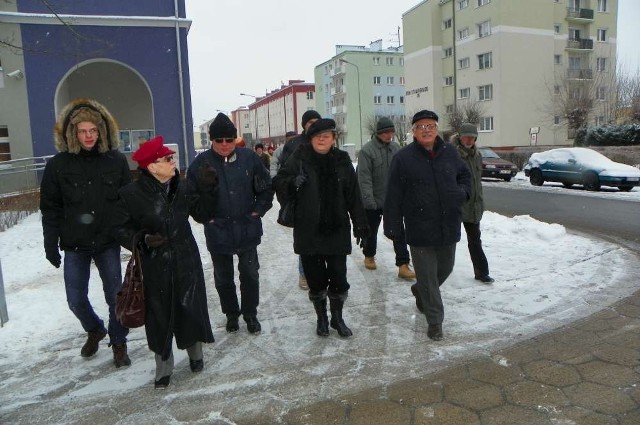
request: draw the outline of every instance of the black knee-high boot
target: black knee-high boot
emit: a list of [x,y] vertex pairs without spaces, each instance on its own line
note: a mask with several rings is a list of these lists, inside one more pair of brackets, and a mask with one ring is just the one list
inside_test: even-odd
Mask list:
[[330,301],[331,320],[330,323],[331,327],[337,330],[339,335],[342,337],[349,337],[353,335],[352,331],[348,328],[343,319],[342,315],[343,307],[348,295],[347,290],[343,293],[335,293],[329,292],[328,294]]
[[316,331],[317,335],[325,337],[329,335],[329,326],[327,314],[327,291],[315,292],[311,289],[309,293],[309,298],[312,302],[314,306],[317,316],[317,326]]

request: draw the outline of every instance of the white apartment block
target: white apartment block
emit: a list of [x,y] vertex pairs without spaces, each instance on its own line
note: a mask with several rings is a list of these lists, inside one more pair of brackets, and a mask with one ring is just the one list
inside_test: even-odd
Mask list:
[[505,148],[534,145],[572,145],[565,115],[559,106],[568,102],[561,100],[587,92],[593,93],[594,101],[587,120],[591,126],[610,122],[612,97],[615,91],[617,0],[425,0],[403,14],[406,98],[406,112],[409,117],[418,110],[431,109],[439,113],[442,130],[448,128],[447,112],[470,103],[478,106],[482,112],[479,127],[481,145]]

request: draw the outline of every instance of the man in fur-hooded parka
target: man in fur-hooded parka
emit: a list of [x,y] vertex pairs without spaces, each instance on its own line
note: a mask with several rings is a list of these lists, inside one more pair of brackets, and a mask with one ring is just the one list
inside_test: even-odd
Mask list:
[[118,197],[118,190],[131,181],[127,160],[118,150],[119,142],[118,127],[113,117],[103,105],[91,99],[76,99],[67,105],[61,112],[54,128],[55,147],[60,152],[47,161],[41,183],[40,202],[46,258],[54,267],[61,267],[60,250],[64,251],[64,277],[69,307],[80,321],[89,338],[81,353],[83,357],[92,357],[107,330],[102,321],[94,311],[87,297],[90,265],[94,261],[103,279],[103,286],[109,309],[109,321],[108,330],[111,345],[126,342],[127,329],[122,327],[115,318],[116,295],[122,283],[120,261],[120,247],[110,232],[110,219]]

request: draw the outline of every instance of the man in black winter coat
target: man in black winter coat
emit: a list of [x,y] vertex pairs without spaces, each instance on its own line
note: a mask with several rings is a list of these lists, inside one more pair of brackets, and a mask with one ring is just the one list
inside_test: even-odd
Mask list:
[[444,283],[454,267],[456,244],[461,238],[462,205],[471,195],[471,175],[454,146],[444,142],[438,135],[438,115],[431,111],[423,110],[415,114],[412,120],[413,143],[401,149],[394,157],[390,166],[388,186],[384,209],[384,235],[393,240],[401,238],[403,222],[406,230],[406,240],[411,250],[417,281],[411,288],[419,310],[425,314],[428,324],[428,337],[434,340],[441,340],[443,336],[442,329],[444,310],[439,287]]
[[[81,357],[92,357],[97,352],[100,342],[108,333],[116,367],[129,366],[130,360],[127,354],[126,339],[128,332],[115,318],[116,295],[122,284],[120,247],[110,232],[110,221],[118,196],[118,190],[131,181],[127,160],[118,150],[118,128],[116,122],[104,106],[91,99],[76,99],[65,107],[61,113],[54,129],[56,148],[59,152],[46,163],[40,190],[40,202],[46,258],[57,269],[61,264],[60,248],[64,251],[64,280],[68,305],[89,336],[81,351]],[[109,307],[109,318],[108,329],[94,310],[88,298],[88,290],[90,271],[92,260],[96,266],[102,280],[105,298]]]

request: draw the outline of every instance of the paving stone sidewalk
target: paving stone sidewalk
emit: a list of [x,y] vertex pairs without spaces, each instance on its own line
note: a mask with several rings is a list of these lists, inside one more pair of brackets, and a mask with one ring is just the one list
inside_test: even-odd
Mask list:
[[[589,317],[564,326],[515,346],[438,372],[421,378],[398,382],[362,392],[289,411],[279,423],[291,425],[387,425],[394,424],[423,425],[640,425],[640,291],[622,301]],[[237,421],[237,425],[270,424],[274,420],[265,416]]]

